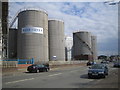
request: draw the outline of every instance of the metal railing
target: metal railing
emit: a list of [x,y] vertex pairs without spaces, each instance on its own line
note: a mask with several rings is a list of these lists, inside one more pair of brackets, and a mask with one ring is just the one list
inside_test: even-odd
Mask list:
[[31,59],[10,59],[0,60],[1,61],[17,61],[19,65],[20,64],[34,64],[34,59],[33,58]]

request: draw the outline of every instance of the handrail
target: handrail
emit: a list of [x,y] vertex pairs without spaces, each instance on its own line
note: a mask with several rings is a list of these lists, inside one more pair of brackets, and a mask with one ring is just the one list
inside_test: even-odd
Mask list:
[[42,9],[38,8],[34,7],[36,8],[32,7],[25,7],[19,10],[11,21],[9,27],[10,29],[12,27],[17,19],[19,13],[23,11],[31,10],[35,10],[45,12],[47,14],[48,14],[47,11],[46,11]]

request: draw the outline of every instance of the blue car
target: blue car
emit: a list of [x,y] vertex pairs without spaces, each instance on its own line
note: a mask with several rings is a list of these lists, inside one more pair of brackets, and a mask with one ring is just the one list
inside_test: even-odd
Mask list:
[[113,67],[117,67],[120,68],[120,62],[115,62],[113,66]]
[[90,68],[89,66],[88,74],[88,78],[101,77],[105,78],[106,76],[107,74],[108,76],[108,69],[107,65],[103,64],[96,64],[92,65]]
[[88,66],[96,64],[96,62],[89,62],[91,61],[87,62],[87,66]]

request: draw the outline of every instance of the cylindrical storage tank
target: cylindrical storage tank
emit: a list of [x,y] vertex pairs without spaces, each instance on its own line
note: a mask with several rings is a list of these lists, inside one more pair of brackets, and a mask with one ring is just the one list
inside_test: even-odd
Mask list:
[[17,29],[13,28],[10,28],[9,31],[9,38],[8,42],[9,40],[8,45],[8,57],[12,59],[16,59],[17,57]]
[[77,32],[74,32],[73,35],[73,58],[78,60],[81,59],[85,59],[90,57],[92,53],[91,52],[91,33],[86,31],[81,31]]
[[35,62],[34,60],[35,63],[44,62],[48,61],[48,13],[47,15],[46,11],[41,10],[37,10],[31,9],[32,10],[28,9],[30,10],[25,10],[20,12],[18,15],[18,40],[17,44],[18,43],[17,47],[18,51],[17,50],[18,55],[17,57],[21,59],[29,59],[34,58]]
[[93,60],[97,60],[97,37],[95,36],[91,36],[91,40],[92,48],[91,47],[93,54]]
[[64,22],[60,20],[55,19],[51,19],[49,20],[48,21],[48,26],[49,32],[48,30],[49,34],[49,59],[52,60],[58,60],[65,61],[65,48],[64,33]]

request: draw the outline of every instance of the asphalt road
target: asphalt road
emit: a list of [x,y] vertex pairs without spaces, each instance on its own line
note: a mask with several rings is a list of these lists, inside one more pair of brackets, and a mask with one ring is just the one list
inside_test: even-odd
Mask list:
[[65,68],[54,70],[47,72],[33,73],[29,73],[25,72],[21,74],[13,76],[4,76],[2,79],[2,87],[5,88],[118,88],[118,68],[113,68],[111,63],[110,65],[109,63],[109,75],[104,79],[88,79],[87,72],[88,72],[88,68],[87,66],[83,66],[75,67]]

